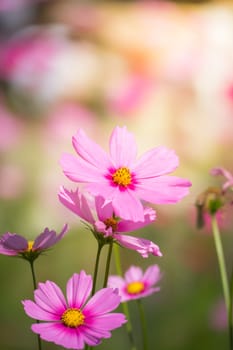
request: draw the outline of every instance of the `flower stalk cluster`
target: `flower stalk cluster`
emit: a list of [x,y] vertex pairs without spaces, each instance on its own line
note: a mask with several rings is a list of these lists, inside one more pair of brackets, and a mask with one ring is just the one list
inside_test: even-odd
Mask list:
[[[41,254],[63,238],[69,228],[65,225],[59,234],[46,228],[34,241],[28,241],[20,235],[9,233],[5,233],[0,239],[0,253],[5,255],[21,257],[30,263],[32,273],[34,290],[34,301],[26,300],[22,302],[25,311],[28,316],[36,320],[30,329],[38,335],[38,348],[42,350],[41,339],[54,343],[68,349],[87,350],[100,344],[102,340],[111,337],[111,331],[126,324],[131,350],[136,350],[127,302],[136,300],[138,306],[141,323],[143,343],[143,350],[148,350],[148,346],[146,320],[141,300],[161,290],[156,286],[161,277],[160,269],[157,264],[150,265],[145,272],[138,266],[131,265],[123,276],[120,260],[119,247],[135,251],[145,258],[149,256],[158,257],[162,256],[159,246],[150,240],[129,234],[154,222],[157,216],[155,209],[150,204],[162,204],[177,203],[188,194],[191,184],[188,180],[170,175],[179,165],[179,160],[174,151],[164,147],[159,147],[149,150],[137,160],[137,146],[133,135],[124,127],[115,127],[109,141],[109,153],[105,152],[102,148],[88,137],[83,130],[79,130],[72,138],[72,143],[77,155],[65,154],[61,157],[61,165],[65,176],[77,186],[74,190],[69,190],[61,186],[58,195],[59,201],[83,221],[89,228],[97,242],[97,250],[93,276],[89,275],[83,270],[78,273],[73,273],[66,286],[66,298],[58,285],[50,280],[37,285],[33,263]],[[99,263],[102,249],[107,244],[108,250],[104,275],[101,289],[96,291],[97,281],[99,277]],[[117,264],[118,275],[110,275],[112,254],[114,250]],[[124,313],[111,312],[118,307],[122,303]]]

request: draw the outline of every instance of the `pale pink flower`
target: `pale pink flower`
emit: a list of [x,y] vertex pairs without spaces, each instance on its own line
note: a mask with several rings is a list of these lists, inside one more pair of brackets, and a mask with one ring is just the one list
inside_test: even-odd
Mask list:
[[212,169],[211,168],[210,174],[214,176],[223,176],[226,180],[222,186],[223,191],[225,192],[227,189],[232,187],[233,189],[233,174],[229,172],[229,171],[222,167],[216,167]]
[[92,205],[82,193],[78,189],[75,191],[69,191],[62,186],[58,195],[60,202],[66,207],[88,223],[92,225],[94,231],[101,234],[105,237],[112,237],[114,241],[120,244],[120,245],[129,249],[136,250],[143,257],[148,257],[149,253],[155,256],[162,256],[159,247],[149,240],[120,234],[120,233],[125,232],[133,231],[143,227],[149,224],[155,220],[155,213],[153,209],[149,208],[144,208],[144,221],[138,222],[127,220],[125,220],[115,216],[114,210],[110,202],[104,206],[104,199],[100,196],[95,197],[95,201]]
[[79,156],[78,158],[70,154],[64,154],[61,160],[61,165],[66,176],[72,181],[85,184],[88,191],[95,196],[102,195],[105,199],[105,204],[111,202],[116,215],[124,219],[134,221],[144,221],[144,211],[143,206],[140,200],[156,204],[175,203],[188,194],[191,183],[188,180],[173,176],[166,175],[176,169],[179,162],[175,152],[164,147],[157,147],[147,152],[138,160],[136,160],[137,148],[133,134],[129,133],[126,127],[115,127],[110,138],[110,156],[97,144],[88,138],[83,130],[79,130],[76,135],[72,138],[74,148]]
[[92,288],[92,278],[83,271],[79,274],[75,274],[68,280],[66,288],[67,301],[60,288],[53,281],[47,281],[44,283],[39,283],[39,287],[35,290],[34,294],[35,302],[28,300],[22,302],[27,315],[37,320],[46,322],[32,324],[32,331],[40,335],[42,339],[56,344],[68,349],[84,349],[85,345],[94,346],[100,344],[102,338],[111,338],[111,331],[123,325],[126,321],[125,316],[121,313],[109,313],[119,306],[120,301],[120,297],[115,289],[109,288],[104,288],[100,290],[88,301]]
[[144,274],[143,271],[140,267],[132,266],[125,272],[124,278],[116,275],[109,276],[108,282],[108,286],[113,288],[117,288],[121,297],[121,301],[123,302],[127,301],[141,298],[146,297],[154,293],[159,291],[161,288],[153,286],[160,280],[161,276],[160,270],[158,265],[150,265],[146,270]]
[[0,236],[0,254],[11,256],[20,256],[27,260],[32,261],[36,259],[41,253],[55,245],[59,241],[63,238],[68,229],[68,225],[64,225],[62,231],[57,235],[55,231],[47,228],[40,234],[36,238],[35,240],[26,240],[23,236],[13,233],[8,232]]

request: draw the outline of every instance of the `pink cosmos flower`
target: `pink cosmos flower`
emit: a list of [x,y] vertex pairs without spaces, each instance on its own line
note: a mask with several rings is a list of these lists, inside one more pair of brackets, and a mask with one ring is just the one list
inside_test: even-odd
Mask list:
[[138,160],[136,160],[137,148],[133,134],[129,133],[126,127],[115,127],[110,138],[110,156],[97,144],[88,138],[83,130],[79,130],[76,135],[72,138],[73,146],[79,156],[78,158],[70,154],[64,154],[61,159],[61,165],[66,176],[72,181],[85,184],[88,191],[96,196],[101,194],[105,199],[105,204],[111,202],[116,215],[124,219],[137,222],[144,221],[144,210],[140,199],[155,204],[170,203],[174,203],[180,200],[189,193],[190,181],[178,177],[165,175],[176,169],[179,162],[175,152],[164,147],[157,147],[147,152]]
[[64,225],[62,231],[57,235],[55,231],[47,228],[39,235],[38,235],[34,241],[27,241],[23,236],[13,233],[8,232],[4,234],[0,237],[0,254],[11,256],[20,256],[28,260],[32,261],[36,259],[41,253],[54,245],[63,238],[68,229],[68,225]]
[[110,313],[113,309],[117,308],[120,302],[120,297],[115,289],[107,288],[99,290],[87,303],[87,300],[90,295],[92,288],[92,278],[83,271],[79,274],[75,274],[69,279],[66,288],[67,302],[60,288],[53,281],[47,281],[44,283],[39,283],[39,287],[35,290],[34,294],[35,302],[28,300],[22,301],[26,314],[31,317],[37,320],[46,321],[32,325],[32,331],[40,335],[42,339],[62,346],[69,349],[84,349],[85,345],[94,346],[100,344],[102,338],[111,338],[110,331],[119,327],[126,322],[125,316],[120,313]]
[[108,286],[113,288],[117,288],[121,297],[121,301],[123,302],[131,300],[138,299],[149,296],[154,293],[159,291],[161,289],[158,287],[152,287],[160,280],[161,276],[159,267],[156,265],[150,265],[146,270],[144,274],[140,267],[132,266],[125,272],[124,278],[116,275],[109,276],[108,282]]
[[232,175],[229,171],[222,167],[216,167],[212,169],[211,168],[210,174],[214,176],[221,176],[225,177],[226,181],[222,187],[224,193],[228,188],[233,187],[233,173]]
[[[122,232],[127,232],[141,228],[149,224],[155,220],[155,213],[153,209],[149,208],[145,208],[143,213],[145,221],[137,222],[121,219],[115,216],[115,213],[111,203],[104,204],[105,200],[100,196],[95,196],[95,201],[92,206],[85,196],[78,189],[75,191],[70,191],[62,187],[58,195],[60,202],[66,207],[80,217],[93,226],[95,232],[100,233],[105,237],[111,237],[122,246],[137,251],[143,257],[148,257],[149,253],[155,256],[162,256],[159,247],[149,240],[120,234]],[[95,215],[91,212],[95,210]]]

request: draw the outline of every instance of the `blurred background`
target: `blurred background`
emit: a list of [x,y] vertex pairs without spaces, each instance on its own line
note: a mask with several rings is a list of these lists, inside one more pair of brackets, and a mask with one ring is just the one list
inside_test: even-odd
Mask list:
[[[140,154],[152,147],[163,145],[175,149],[180,159],[180,166],[174,174],[189,179],[193,184],[189,196],[176,205],[156,206],[158,219],[155,224],[136,233],[157,243],[163,253],[164,257],[143,259],[136,252],[121,250],[124,271],[132,264],[145,268],[156,262],[162,269],[161,292],[143,300],[149,327],[150,349],[162,350],[227,349],[228,342],[221,285],[213,239],[208,227],[197,231],[195,224],[195,202],[197,195],[209,186],[220,184],[220,179],[211,177],[208,170],[221,165],[233,172],[233,3],[223,1],[173,1],[142,1],[14,0],[0,0],[0,233],[11,231],[32,239],[47,227],[60,231],[65,222],[69,223],[70,231],[58,245],[35,262],[38,281],[53,280],[65,290],[66,281],[74,273],[83,269],[92,274],[97,246],[94,238],[82,225],[77,217],[61,206],[57,197],[59,185],[75,188],[62,173],[58,160],[63,152],[72,152],[71,137],[82,127],[88,135],[107,149],[109,136],[114,126],[126,126],[136,137]],[[20,300],[32,298],[33,290],[28,263],[16,258],[0,256],[0,269],[1,291],[0,348],[4,350],[36,350],[36,339],[30,328],[32,321],[24,314]],[[222,237],[229,274],[232,268],[232,214],[225,212],[222,230]],[[113,338],[100,344],[99,349],[129,349],[129,343],[123,328],[113,332]],[[137,308],[132,301],[130,308],[139,350],[141,345]],[[43,343],[43,350],[50,350],[60,348],[50,343]],[[105,252],[101,261],[101,272],[105,271]],[[113,260],[110,272],[116,273]]]

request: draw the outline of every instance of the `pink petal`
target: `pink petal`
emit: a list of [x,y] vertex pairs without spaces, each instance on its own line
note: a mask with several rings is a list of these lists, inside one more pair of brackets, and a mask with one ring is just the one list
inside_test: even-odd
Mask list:
[[137,147],[133,134],[129,133],[126,127],[125,126],[121,128],[117,126],[118,127],[115,127],[110,138],[110,153],[112,160],[114,163],[115,168],[122,167],[122,166],[131,168],[130,167],[135,161],[137,153]]
[[78,350],[80,349],[84,349],[85,345],[84,340],[82,334],[79,329],[67,327],[60,323],[56,323],[52,322],[54,323],[45,323],[33,324],[31,328],[32,328],[33,332],[34,332],[41,335],[39,336],[44,340],[49,341],[68,349],[74,349]]
[[92,286],[92,278],[89,274],[88,276],[83,270],[78,274],[74,273],[67,283],[67,289],[66,287],[67,297],[69,307],[82,308],[82,307],[85,303],[91,292]]
[[82,326],[82,333],[85,338],[85,340],[87,343],[91,341],[95,343],[93,345],[99,344],[101,338],[109,338],[111,337],[111,333],[109,331],[98,329],[100,328],[94,328],[93,323],[94,325],[95,320],[95,316],[94,318],[86,319],[86,325],[84,326]]
[[132,266],[125,272],[125,280],[127,284],[133,282],[142,280],[143,274],[143,272],[141,268],[140,267]]
[[229,171],[222,167],[216,167],[212,169],[211,168],[210,174],[214,176],[222,176],[226,178],[228,180],[233,180],[233,176]]
[[162,256],[162,254],[160,251],[159,247],[151,241],[144,239],[131,236],[123,235],[119,234],[115,234],[114,237],[117,242],[124,247],[130,249],[137,251],[142,257],[146,258],[151,254],[155,256]]
[[177,156],[173,150],[168,149],[165,147],[158,147],[153,149],[146,152],[137,162],[133,167],[132,170],[136,175],[136,179],[154,178],[154,177],[170,173],[176,169],[179,165],[179,161]]
[[143,277],[142,280],[144,282],[149,286],[151,286],[158,282],[159,281],[161,277],[160,268],[159,269],[158,265],[150,265],[145,272]]
[[81,158],[78,158],[70,154],[64,154],[61,159],[60,162],[61,165],[64,173],[69,179],[75,182],[87,183],[92,182],[90,183],[102,181],[105,174],[105,169],[97,168],[85,161]]
[[144,222],[144,212],[143,207],[141,203],[137,197],[135,196],[133,192],[129,190],[123,191],[118,190],[117,194],[113,199],[112,203],[116,216],[118,216],[123,219],[137,222],[139,221]]
[[65,187],[60,187],[60,190],[58,196],[61,203],[70,210],[77,215],[89,223],[93,224],[94,222],[94,218],[91,212],[90,206],[89,205],[84,195],[82,195],[78,188],[76,191],[70,191],[64,188]]
[[48,246],[54,245],[53,244],[54,241],[55,243],[56,236],[56,232],[52,230],[51,231],[47,228],[45,228],[44,232],[39,235],[35,240],[33,247],[35,249],[44,249]]
[[103,168],[107,169],[111,167],[112,167],[112,165],[107,154],[101,147],[86,136],[85,132],[81,129],[77,132],[77,133],[72,139],[73,146],[80,157],[84,159],[86,162],[91,164],[97,168]]
[[103,221],[107,219],[107,218],[111,218],[113,215],[113,208],[111,203],[105,204],[105,200],[104,198],[100,196],[96,196],[95,199],[95,203],[97,215],[100,221]]
[[29,300],[22,301],[22,302],[26,314],[31,317],[38,320],[48,321],[52,321],[59,320],[61,315],[59,314],[53,313],[46,311],[39,306],[35,303],[30,300]]
[[1,236],[1,243],[4,248],[8,250],[8,249],[11,250],[18,252],[25,250],[28,246],[28,244],[27,240],[23,237],[19,235],[10,233],[9,232]]
[[115,289],[120,289],[125,286],[125,282],[123,278],[120,276],[115,275],[111,275],[110,277],[109,275],[108,282],[108,287]]
[[113,198],[114,198],[115,194],[118,190],[117,188],[109,185],[109,180],[108,180],[104,178],[101,182],[95,183],[88,183],[86,187],[86,188],[92,195],[97,196],[102,196],[110,202]]
[[137,230],[146,226],[152,222],[155,221],[156,217],[156,212],[151,208],[145,208],[144,211],[144,221],[142,222],[135,222],[127,220],[123,220],[119,221],[118,226],[117,232],[128,232]]
[[66,302],[63,294],[61,290],[55,283],[50,281],[46,281],[45,283],[39,283],[39,287],[35,290],[34,294],[35,300],[39,307],[43,308],[45,311],[53,313],[62,313],[66,308]]
[[116,291],[111,288],[105,288],[100,290],[88,301],[88,302],[84,308],[83,311],[84,314],[89,316],[91,317],[109,312],[118,307],[118,306],[120,302],[120,297]]
[[105,331],[112,330],[119,327],[126,322],[127,322],[124,314],[118,313],[108,313],[110,314],[106,314],[94,317],[91,323],[91,329],[92,327],[94,328],[98,331]]
[[0,254],[2,254],[8,256],[17,256],[18,254],[18,252],[16,251],[11,250],[7,249],[5,249],[2,245],[0,241]]
[[162,176],[157,178],[149,179],[144,179],[143,183],[137,185],[136,194],[142,199],[146,201],[151,203],[158,204],[175,203],[179,201],[189,193],[189,188],[191,184],[188,180],[180,178],[173,176]]
[[82,326],[81,330],[84,341],[84,342],[90,346],[95,346],[100,344],[101,343],[100,334],[99,332],[94,332],[91,328],[87,327],[85,326],[86,325]]
[[137,294],[129,294],[124,292],[122,295],[122,302],[139,299],[150,296],[151,295],[156,292],[159,292],[161,288],[157,287],[156,288],[152,288],[146,289],[142,292]]

